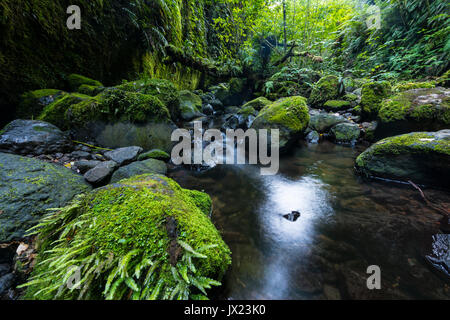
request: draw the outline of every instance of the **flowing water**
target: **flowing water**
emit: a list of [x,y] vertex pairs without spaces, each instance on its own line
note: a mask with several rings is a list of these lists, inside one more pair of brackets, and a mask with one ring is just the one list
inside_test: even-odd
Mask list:
[[[178,181],[183,187],[203,190],[211,195],[214,207],[212,218],[233,253],[233,263],[223,283],[221,298],[232,299],[412,299],[450,298],[449,282],[425,262],[424,256],[431,252],[433,235],[439,233],[439,221],[442,217],[424,204],[418,192],[410,186],[391,182],[363,180],[354,173],[354,160],[362,150],[326,143],[318,145],[303,146],[281,160],[279,174],[275,176],[261,176],[258,166],[218,166],[208,171],[198,172],[180,169],[171,172],[171,177]],[[367,285],[367,267],[377,265],[381,270],[381,290],[368,290]],[[447,192],[429,189],[423,189],[430,200],[450,207],[450,198]],[[293,212],[301,213],[297,220],[283,217]]]

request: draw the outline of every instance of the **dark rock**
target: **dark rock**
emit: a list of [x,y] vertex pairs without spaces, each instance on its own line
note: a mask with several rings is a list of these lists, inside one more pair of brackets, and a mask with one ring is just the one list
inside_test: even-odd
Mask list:
[[85,180],[92,184],[92,185],[97,186],[107,183],[107,181],[118,167],[117,163],[113,161],[104,161],[106,162],[102,162],[98,165],[92,169],[86,172],[84,176]]
[[111,160],[115,162],[120,166],[125,165],[137,160],[138,157],[140,153],[142,153],[143,149],[141,147],[133,146],[132,147],[128,147],[122,148],[107,152],[103,155],[109,160]]
[[74,164],[75,167],[83,174],[90,170],[94,168],[101,163],[100,161],[90,160],[79,160],[81,161],[76,161]]
[[121,180],[129,178],[134,176],[151,173],[163,174],[164,176],[167,172],[167,167],[165,163],[161,161],[153,159],[147,159],[149,160],[135,162],[129,165],[122,167],[116,171],[113,175],[111,179],[111,183],[115,183]]
[[450,234],[440,234],[433,236],[433,251],[431,255],[426,256],[426,260],[431,266],[444,275],[450,280]]
[[11,269],[10,265],[6,264],[0,264],[0,277],[8,273]]
[[291,222],[294,222],[298,220],[301,216],[300,212],[296,211],[294,211],[289,214],[283,215],[284,218]]
[[206,115],[213,115],[214,113],[214,109],[212,105],[210,104],[205,104],[207,105],[203,105],[202,109],[202,113],[204,113]]
[[13,285],[15,281],[15,277],[14,274],[10,273],[0,277],[0,295],[2,295],[6,293]]
[[90,190],[90,187],[85,183],[81,177],[73,173],[69,169],[59,166],[34,159],[5,153],[0,153],[0,242],[6,242],[22,239],[25,233],[29,228],[33,227],[46,212],[46,209],[53,208],[58,208],[67,204],[76,195]]
[[91,158],[91,154],[87,152],[83,151],[75,151],[70,154],[70,155],[72,159],[78,160],[83,159],[87,159]]
[[0,151],[24,155],[33,154],[31,155],[51,154],[68,151],[72,148],[72,143],[68,136],[55,126],[46,122],[30,120],[15,120],[5,127],[0,137]]
[[310,120],[309,127],[313,130],[317,131],[319,133],[326,133],[334,126],[341,123],[347,122],[348,120],[338,114],[332,113],[321,112],[317,110],[312,110],[308,113],[310,113]]

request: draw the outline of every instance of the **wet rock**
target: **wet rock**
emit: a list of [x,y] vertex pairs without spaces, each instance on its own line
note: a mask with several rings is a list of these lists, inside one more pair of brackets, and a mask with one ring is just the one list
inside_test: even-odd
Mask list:
[[98,186],[108,182],[108,180],[114,172],[118,167],[117,163],[113,161],[104,161],[106,162],[102,162],[92,169],[86,172],[84,176],[85,180],[95,186]]
[[437,132],[421,132],[402,135],[384,139],[376,143],[357,158],[356,164],[359,172],[363,173],[364,175],[406,181],[410,180],[416,183],[422,184],[437,185],[450,188],[450,129]]
[[329,285],[324,285],[324,293],[325,297],[329,300],[341,300],[341,296],[340,291],[336,288]]
[[213,115],[214,113],[214,109],[212,105],[210,104],[205,104],[207,105],[203,105],[202,109],[202,113],[206,115]]
[[319,133],[323,133],[327,132],[334,126],[341,123],[347,122],[348,120],[338,114],[322,112],[317,110],[312,110],[308,113],[310,113],[310,120],[309,127],[313,130],[317,131]]
[[291,222],[294,222],[298,220],[301,216],[300,212],[296,211],[294,211],[288,214],[282,216],[287,220]]
[[129,165],[122,167],[116,171],[113,175],[111,179],[111,183],[115,183],[121,180],[129,178],[140,175],[153,173],[165,175],[167,172],[167,167],[165,163],[161,161],[153,159],[147,159],[149,160],[135,162]]
[[320,134],[316,131],[311,131],[306,137],[306,141],[311,144],[318,144],[320,140]]
[[81,161],[77,161],[74,163],[74,167],[75,167],[83,174],[90,170],[94,168],[101,163],[100,161],[90,160],[79,160]]
[[11,269],[10,265],[6,264],[0,264],[0,277],[3,276],[8,273]]
[[106,152],[104,155],[108,160],[111,160],[115,162],[120,166],[125,165],[137,160],[138,157],[140,153],[144,150],[140,147],[134,146],[130,147],[127,147],[118,149],[111,151]]
[[195,118],[202,116],[202,114],[200,111],[202,107],[202,101],[201,97],[187,90],[179,91],[180,109],[181,118],[186,121],[190,121]]
[[5,242],[22,239],[26,231],[35,225],[44,214],[46,214],[46,209],[53,208],[58,208],[67,204],[76,195],[90,190],[91,188],[84,182],[83,178],[64,167],[30,158],[4,153],[0,153],[0,243]]
[[330,132],[331,134],[334,138],[336,142],[343,143],[353,143],[357,140],[359,139],[361,131],[358,125],[353,123],[342,123],[333,127]]
[[10,273],[0,277],[0,296],[6,293],[13,285],[15,281],[15,277],[14,274]]
[[376,137],[377,136],[375,136],[378,125],[378,122],[376,121],[372,121],[374,122],[365,122],[361,124],[362,130],[363,135],[365,140],[371,142],[375,141]]
[[433,249],[432,254],[425,257],[428,263],[434,268],[444,275],[450,280],[450,234],[442,234],[433,236]]
[[60,152],[66,152],[72,148],[72,143],[68,136],[55,126],[46,122],[30,120],[16,120],[6,125],[0,137],[0,151],[18,154],[21,155],[30,155],[52,154]]
[[81,151],[75,151],[70,154],[70,157],[75,160],[86,159],[87,159],[91,158],[91,154],[89,152]]
[[377,130],[377,135],[382,138],[390,136],[413,132],[429,131],[432,132],[450,128],[450,89],[438,88],[426,88],[424,89],[416,89],[402,92],[383,101],[381,108],[378,114],[380,124]]

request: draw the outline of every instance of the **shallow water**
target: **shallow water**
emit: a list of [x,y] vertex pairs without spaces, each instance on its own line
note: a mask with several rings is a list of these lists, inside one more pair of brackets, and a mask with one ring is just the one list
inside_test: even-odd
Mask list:
[[[439,233],[439,221],[442,217],[424,204],[417,191],[410,186],[389,182],[363,180],[354,173],[354,160],[362,150],[354,149],[325,142],[319,145],[300,147],[292,154],[281,159],[279,175],[273,176],[261,176],[258,166],[219,166],[205,172],[196,172],[180,169],[171,173],[171,177],[178,181],[183,187],[206,191],[212,196],[214,208],[212,218],[233,253],[233,263],[225,279],[221,297],[227,299],[450,299],[449,283],[428,265],[423,257],[432,251],[432,235]],[[381,290],[370,291],[367,287],[367,268],[374,264],[381,268]],[[450,198],[447,192],[423,188],[427,197],[434,202],[450,207]],[[294,223],[282,216],[297,210],[301,215]]]

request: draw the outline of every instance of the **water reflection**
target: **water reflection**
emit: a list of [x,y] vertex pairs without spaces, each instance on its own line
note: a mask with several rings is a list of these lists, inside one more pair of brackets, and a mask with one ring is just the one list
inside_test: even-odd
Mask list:
[[[260,176],[258,166],[220,166],[202,173],[184,170],[172,172],[171,176],[184,187],[203,190],[211,195],[214,205],[213,219],[233,253],[233,263],[224,281],[223,298],[230,299],[384,299],[423,298],[450,299],[449,288],[442,279],[435,275],[425,261],[424,256],[430,252],[432,235],[437,233],[437,222],[442,218],[424,204],[418,193],[407,186],[371,181],[362,181],[354,173],[353,167],[358,151],[350,148],[324,143],[318,146],[301,148],[280,162],[280,175],[269,177]],[[376,292],[366,290],[367,267],[374,264],[380,266],[383,273],[383,289]],[[426,195],[435,202],[450,206],[448,193],[425,188]],[[290,222],[282,216],[296,210],[302,214],[296,222]]]

